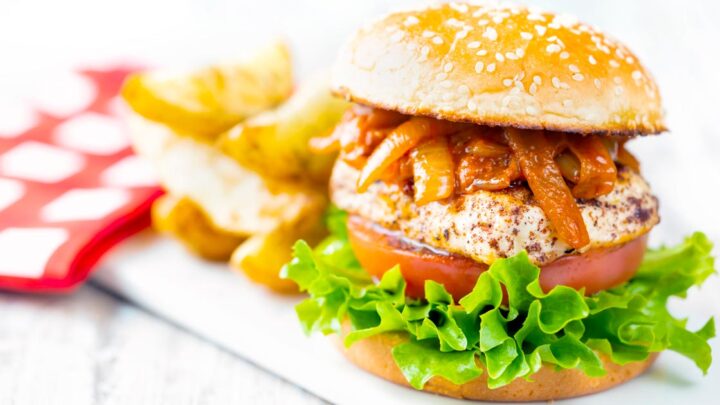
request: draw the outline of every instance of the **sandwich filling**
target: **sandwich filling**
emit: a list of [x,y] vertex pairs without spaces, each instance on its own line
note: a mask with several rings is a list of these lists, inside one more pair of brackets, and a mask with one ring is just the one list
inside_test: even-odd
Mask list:
[[[396,186],[412,196],[418,206],[484,191],[508,190],[521,183],[527,184],[535,202],[549,219],[558,238],[574,249],[581,249],[591,244],[591,237],[586,226],[578,200],[590,200],[610,194],[617,186],[619,169],[625,168],[637,174],[639,170],[639,163],[624,147],[624,140],[607,136],[571,134],[540,131],[532,131],[464,124],[423,117],[412,117],[394,112],[355,105],[330,137],[312,140],[317,151],[340,151],[340,160],[359,171],[356,182],[359,194],[368,191],[373,183],[379,181]],[[651,211],[656,210],[654,206],[642,208]]]

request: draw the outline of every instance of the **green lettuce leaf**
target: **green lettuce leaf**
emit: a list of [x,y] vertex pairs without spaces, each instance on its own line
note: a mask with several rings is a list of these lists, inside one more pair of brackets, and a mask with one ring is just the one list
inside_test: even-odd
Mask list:
[[[518,378],[530,379],[543,363],[562,369],[578,368],[591,377],[605,375],[601,355],[618,364],[644,360],[652,353],[671,349],[693,361],[704,374],[711,363],[711,351],[707,340],[715,336],[715,326],[712,318],[698,331],[687,330],[685,319],[677,319],[666,309],[670,297],[683,298],[691,287],[701,285],[706,278],[715,272],[710,241],[701,233],[695,233],[676,246],[649,250],[636,276],[625,284],[587,297],[572,288],[559,285],[545,294],[539,286],[539,269],[530,262],[525,252],[493,263],[478,279],[472,291],[456,303],[441,284],[429,280],[425,286],[425,300],[414,300],[405,297],[405,282],[398,267],[388,270],[379,282],[375,282],[362,268],[351,250],[346,229],[346,213],[333,209],[326,217],[330,236],[313,250],[303,241],[296,242],[293,259],[281,270],[284,277],[294,280],[310,296],[295,308],[304,332],[339,333],[342,321],[349,320],[352,329],[345,339],[346,346],[378,334],[392,332],[407,335],[407,341],[393,348],[392,355],[401,372],[413,387],[420,389],[432,377],[441,377],[458,384],[469,381],[487,371],[489,388],[501,387]],[[507,300],[503,300],[503,291],[507,291]]]

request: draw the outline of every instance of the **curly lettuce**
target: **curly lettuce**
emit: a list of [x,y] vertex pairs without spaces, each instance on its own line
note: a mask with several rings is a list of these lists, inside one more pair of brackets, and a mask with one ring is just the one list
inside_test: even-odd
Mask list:
[[[699,331],[686,328],[686,320],[674,317],[666,308],[670,296],[683,298],[691,287],[701,285],[714,271],[714,260],[710,254],[712,245],[703,233],[694,233],[677,246],[648,251],[640,268],[634,278],[620,286],[589,296],[567,286],[557,286],[547,293],[540,288],[538,267],[530,262],[525,252],[495,262],[479,277],[473,290],[457,302],[441,284],[431,281],[425,283],[425,300],[416,300],[405,297],[405,282],[397,266],[387,271],[379,282],[375,282],[362,268],[351,250],[347,235],[345,213],[336,210],[328,216],[329,237],[313,249],[302,240],[294,245],[294,259],[283,268],[282,275],[296,282],[310,296],[295,307],[304,332],[339,333],[344,319],[350,320],[352,329],[345,339],[345,346],[381,333],[396,332],[407,334],[407,341],[392,348],[393,359],[409,383],[421,390],[427,381],[437,375],[457,384],[466,383],[486,371],[490,388],[502,387],[519,378],[529,379],[545,363],[561,369],[579,369],[589,376],[605,375],[601,354],[619,365],[644,360],[652,353],[671,349],[692,360],[704,374],[711,364],[711,350],[707,340],[715,336],[714,318],[710,318]],[[507,291],[507,300],[503,301],[503,290]]]

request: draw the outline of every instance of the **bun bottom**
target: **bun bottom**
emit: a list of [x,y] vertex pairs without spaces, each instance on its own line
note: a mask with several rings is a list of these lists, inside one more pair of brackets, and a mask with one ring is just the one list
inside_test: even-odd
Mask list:
[[[533,383],[520,378],[501,388],[491,389],[487,388],[487,374],[484,373],[476,379],[461,385],[454,384],[440,377],[434,377],[425,384],[424,391],[455,398],[502,402],[543,401],[581,396],[605,390],[630,380],[646,371],[656,358],[658,354],[653,354],[646,361],[630,363],[623,366],[611,362],[604,358],[602,360],[607,373],[604,377],[589,377],[579,370],[575,369],[556,371],[552,366],[543,366],[533,377]],[[402,333],[386,333],[358,341],[349,348],[345,348],[341,339],[336,339],[339,346],[347,358],[361,368],[369,372],[399,385],[410,386],[392,358],[391,348],[407,339]],[[349,328],[347,321],[343,327],[343,339]]]

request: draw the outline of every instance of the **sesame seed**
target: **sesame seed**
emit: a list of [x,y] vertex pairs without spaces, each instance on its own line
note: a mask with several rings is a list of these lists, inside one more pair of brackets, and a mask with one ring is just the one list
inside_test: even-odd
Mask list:
[[588,58],[589,63],[593,65],[596,65],[597,63],[596,59],[591,55],[589,55]]
[[421,49],[421,55],[419,59],[420,62],[426,61],[430,50],[431,49],[427,46],[423,46]]
[[537,91],[537,84],[533,82],[533,83],[530,84],[529,89],[530,94],[535,95]]
[[455,3],[452,2],[448,3],[450,7],[451,8],[461,13],[464,13],[468,12],[468,5],[464,3]]
[[625,60],[627,64],[632,64],[634,63],[634,59],[632,57],[628,56]]
[[448,72],[452,71],[453,67],[453,64],[450,62],[449,62],[445,64],[443,68],[444,72]]
[[520,48],[518,48],[517,50],[516,48],[515,54],[520,58],[522,58],[525,54],[525,53],[524,49]]
[[419,23],[419,19],[417,17],[413,16],[409,16],[405,19],[404,24],[406,26],[410,26],[415,25]]
[[578,67],[576,65],[572,64],[569,65],[569,70],[574,73],[578,73],[580,71]]
[[448,77],[447,73],[443,72],[441,72],[436,75],[436,80],[438,81],[442,81],[448,78]]
[[558,23],[553,21],[549,25],[548,23],[548,28],[556,29],[560,29],[561,27],[562,26]]
[[640,81],[642,78],[642,73],[638,70],[636,70],[632,72],[632,78],[636,81]]
[[583,81],[584,79],[584,75],[580,73],[577,73],[573,74],[572,78],[577,81]]
[[483,26],[488,24],[489,22],[489,21],[485,19],[482,19],[477,22],[478,27],[479,26]]
[[404,31],[396,31],[391,37],[391,41],[395,42],[399,42],[404,36]]
[[504,56],[500,53],[496,53],[495,55],[495,59],[500,62],[503,62],[504,60]]
[[489,65],[488,63],[486,70],[488,71],[486,72],[492,73],[495,69],[496,67],[495,63],[491,63]]
[[456,34],[456,38],[460,39],[464,38],[468,35],[469,31],[470,30],[463,29],[463,30],[459,32]]
[[488,54],[487,50],[482,49],[484,50],[480,50],[476,52],[476,55],[480,56],[484,56]]
[[449,19],[444,22],[448,25],[455,27],[460,27],[464,24],[455,18],[451,18]]
[[569,57],[569,53],[566,51],[564,51],[560,53],[560,58],[563,59],[568,59]]
[[594,84],[596,88],[600,89],[601,85],[601,81],[600,80],[596,78],[595,80],[594,78]]
[[537,115],[538,113],[538,109],[533,106],[527,106],[526,108],[526,112],[531,115]]
[[513,82],[511,79],[504,79],[502,82],[504,86],[508,87],[512,86]]
[[558,77],[553,77],[552,79],[552,83],[553,87],[558,88],[560,88],[561,87],[560,80]]
[[467,94],[466,95],[470,93],[470,90],[468,86],[463,84],[458,87],[458,91],[463,94]]
[[614,68],[618,68],[620,66],[618,62],[616,60],[612,59],[609,62],[610,66]]
[[440,85],[445,88],[449,88],[453,86],[452,85],[451,81],[448,80],[444,80],[440,82]]
[[479,48],[480,44],[481,43],[477,41],[473,41],[468,44],[468,48],[473,49]]
[[613,80],[615,84],[619,84],[618,85],[622,84],[622,80],[621,78],[616,76]]
[[546,51],[549,53],[554,53],[559,52],[561,51],[561,47],[558,45],[554,43],[553,44],[549,44],[546,48]]
[[475,64],[475,69],[476,73],[480,73],[482,72],[484,67],[484,63],[480,61]]
[[503,22],[503,18],[504,17],[497,15],[493,17],[492,20],[495,24],[501,24]]
[[534,37],[533,36],[531,33],[526,32],[521,32],[521,38],[525,39],[526,40],[530,40]]
[[492,41],[494,41],[496,40],[498,35],[496,30],[495,29],[491,27],[487,27],[483,35],[483,37],[487,38]]
[[621,86],[616,86],[614,90],[614,91],[616,95],[620,95],[624,93],[624,88]]
[[539,75],[535,75],[533,78],[533,82],[537,84],[537,85],[541,85],[542,83],[542,79]]
[[535,28],[539,36],[543,36],[545,33],[547,29],[547,27],[540,25],[535,25],[534,29]]
[[467,106],[471,111],[475,111],[477,109],[477,105],[474,101],[470,100],[467,102]]
[[434,36],[432,40],[433,43],[439,45],[443,43],[443,39],[441,37],[437,36]]
[[518,56],[513,52],[507,52],[505,55],[505,57],[509,60],[517,60],[518,58]]
[[436,34],[432,31],[426,30],[422,32],[422,37],[427,38],[433,37]]
[[546,21],[544,17],[542,15],[535,13],[531,13],[527,15],[527,20],[532,21]]

